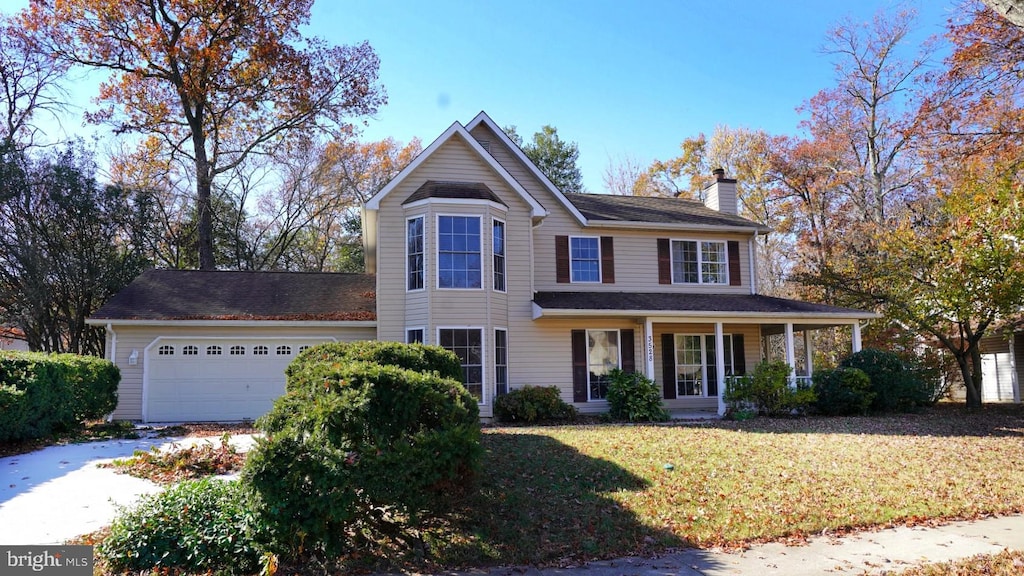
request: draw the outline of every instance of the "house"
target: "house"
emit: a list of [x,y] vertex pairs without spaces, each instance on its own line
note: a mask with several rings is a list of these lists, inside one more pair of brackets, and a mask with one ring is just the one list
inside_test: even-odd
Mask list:
[[980,341],[983,379],[982,384],[982,402],[1021,402],[1020,382],[1024,375],[1024,332],[1019,322],[1006,325],[1006,331],[994,330]]
[[21,351],[28,351],[29,347],[24,332],[18,328],[6,326],[0,326],[0,351],[4,350]]
[[484,112],[465,125],[455,122],[363,207],[367,275],[174,271],[150,270],[109,301],[89,321],[107,327],[109,357],[122,367],[123,378],[116,417],[147,420],[212,420],[258,417],[284,389],[283,368],[301,347],[318,341],[368,339],[438,344],[454,351],[462,361],[466,388],[479,399],[482,417],[490,417],[495,396],[525,385],[553,385],[584,414],[606,411],[607,375],[612,368],[641,371],[659,383],[669,410],[725,412],[721,396],[726,376],[746,372],[764,357],[769,334],[783,338],[786,361],[805,377],[812,373],[810,331],[831,326],[849,326],[855,351],[860,348],[860,322],[876,316],[870,312],[760,295],[756,283],[756,241],[767,229],[738,215],[735,182],[718,171],[704,203],[680,199],[561,193]]

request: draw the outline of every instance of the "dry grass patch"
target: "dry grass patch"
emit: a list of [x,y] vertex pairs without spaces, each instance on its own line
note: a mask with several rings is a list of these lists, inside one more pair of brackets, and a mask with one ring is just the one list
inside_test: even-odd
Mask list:
[[801,540],[808,535],[1024,511],[1024,414],[1019,407],[990,409],[972,415],[957,406],[935,409],[925,414],[883,417],[762,420],[667,426],[577,426],[489,429],[484,432],[485,459],[480,491],[450,524],[432,530],[430,540],[437,558],[445,565],[490,564],[558,564],[586,559],[650,553],[678,546],[733,547],[771,540]]
[[1024,573],[1024,551],[1004,550],[1003,552],[993,555],[979,555],[962,560],[951,562],[930,564],[897,572],[885,571],[883,576],[1018,576]]

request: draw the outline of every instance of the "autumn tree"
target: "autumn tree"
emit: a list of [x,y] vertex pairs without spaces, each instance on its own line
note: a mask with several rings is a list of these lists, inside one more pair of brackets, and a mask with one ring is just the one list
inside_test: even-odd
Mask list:
[[577,165],[579,154],[577,143],[564,141],[559,136],[555,127],[548,125],[543,126],[540,131],[534,133],[530,141],[525,142],[517,132],[516,126],[505,126],[503,129],[509,137],[555,186],[564,193],[576,193],[585,192],[581,172]]
[[17,22],[7,15],[0,14],[0,88],[2,92],[0,116],[0,147],[25,149],[34,143],[37,130],[33,121],[41,114],[57,115],[63,108],[65,94],[61,86],[67,72],[67,65],[38,50],[31,36],[24,34]]
[[199,266],[208,270],[216,266],[213,233],[212,196],[216,179],[244,161],[251,154],[264,152],[289,137],[332,129],[344,131],[349,118],[373,113],[386,100],[377,82],[378,58],[367,43],[351,46],[329,46],[320,39],[304,37],[299,28],[308,22],[312,0],[260,0],[251,2],[174,0],[53,0],[33,2],[20,18],[24,28],[47,39],[46,50],[66,62],[111,72],[101,87],[97,101],[105,107],[88,115],[89,121],[110,123],[118,133],[142,133],[144,149],[189,169],[195,187]]
[[991,9],[1006,19],[1017,27],[1024,27],[1024,0],[984,0],[985,4]]

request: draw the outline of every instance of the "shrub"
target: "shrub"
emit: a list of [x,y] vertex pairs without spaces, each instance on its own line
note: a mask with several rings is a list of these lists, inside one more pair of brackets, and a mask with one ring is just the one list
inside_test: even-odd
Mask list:
[[871,384],[869,376],[863,371],[856,368],[841,367],[836,369],[816,372],[813,377],[813,388],[817,397],[816,406],[822,413],[829,415],[867,414],[875,395],[871,390]]
[[783,361],[763,361],[756,366],[752,374],[727,379],[724,399],[729,405],[731,411],[738,412],[753,410],[760,414],[771,416],[786,416],[802,412],[816,400],[813,390],[803,387],[792,387],[790,381],[791,367]]
[[577,412],[576,408],[561,399],[559,389],[553,386],[549,387],[527,386],[512,390],[507,394],[497,397],[494,406],[494,413],[497,420],[504,422],[514,422],[531,423],[541,421],[572,420],[576,418]]
[[929,405],[932,401],[932,387],[925,382],[894,353],[875,349],[865,349],[844,359],[839,365],[846,367],[858,368],[869,376],[871,383],[871,392],[875,394],[870,408],[876,411],[911,411],[923,406]]
[[[407,535],[425,519],[444,512],[458,494],[471,484],[481,456],[479,415],[476,399],[452,376],[459,367],[455,355],[437,347],[380,342],[354,345],[329,345],[307,351],[289,366],[287,392],[257,424],[268,434],[248,456],[242,477],[257,493],[260,513],[281,552],[292,555],[304,551],[336,556],[346,550],[352,536],[373,538],[383,536],[418,544]],[[371,360],[393,361],[400,365],[384,365]],[[410,370],[401,365],[421,368],[423,372]]]
[[116,366],[103,359],[66,354],[50,354],[19,352],[5,352],[0,355],[0,420],[0,441],[22,440],[47,436],[54,432],[70,430],[78,426],[83,420],[99,418],[112,411],[117,405],[117,390],[120,374]]
[[620,369],[615,369],[609,373],[610,380],[607,396],[610,417],[617,420],[640,421],[665,421],[669,419],[669,413],[664,407],[661,396],[661,392],[652,380],[637,372],[625,372]]
[[258,572],[263,552],[258,542],[262,537],[257,519],[250,511],[244,489],[239,483],[204,479],[182,482],[158,494],[145,496],[133,507],[121,510],[111,525],[110,534],[97,548],[97,553],[115,572],[140,571],[168,571],[179,570],[189,573],[219,572],[238,573]]

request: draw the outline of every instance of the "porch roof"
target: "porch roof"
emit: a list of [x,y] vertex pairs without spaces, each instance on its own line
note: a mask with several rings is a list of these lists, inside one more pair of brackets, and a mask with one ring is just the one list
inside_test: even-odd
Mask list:
[[855,309],[761,295],[739,294],[646,293],[640,292],[596,292],[537,292],[533,298],[534,317],[595,315],[615,316],[698,317],[705,318],[724,317],[757,321],[788,318],[804,320],[819,319],[826,321],[846,320],[851,321],[869,319],[879,317],[876,313]]

